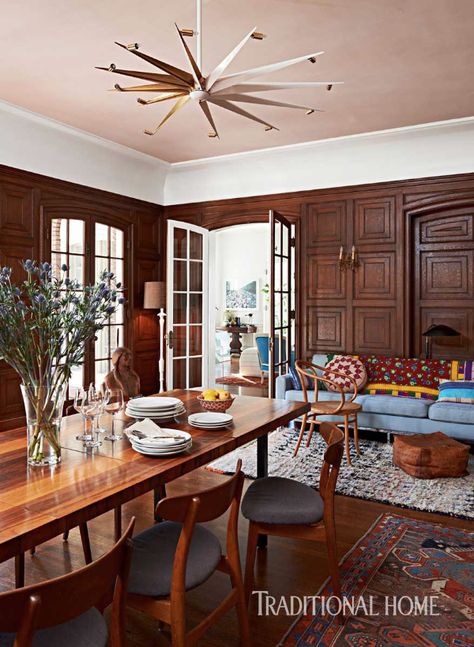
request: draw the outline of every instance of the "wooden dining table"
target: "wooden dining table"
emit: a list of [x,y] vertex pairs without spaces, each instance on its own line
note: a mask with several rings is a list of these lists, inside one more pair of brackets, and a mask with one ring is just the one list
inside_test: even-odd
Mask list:
[[[114,442],[104,440],[98,449],[88,451],[76,437],[84,429],[81,415],[74,415],[63,418],[61,434],[62,459],[59,465],[48,467],[27,467],[25,428],[0,433],[0,562],[13,557],[78,525],[117,507],[151,490],[158,491],[163,485],[208,463],[256,439],[257,443],[257,477],[267,476],[268,467],[268,433],[309,411],[307,403],[245,396],[236,397],[230,412],[233,416],[233,423],[227,428],[220,430],[197,429],[187,424],[188,415],[202,410],[195,391],[174,390],[161,394],[182,399],[187,412],[166,426],[187,431],[192,435],[192,447],[182,453],[172,457],[152,457],[143,455],[135,451],[126,437]],[[130,424],[134,420],[124,416],[117,426]],[[102,422],[108,422],[105,415]]]

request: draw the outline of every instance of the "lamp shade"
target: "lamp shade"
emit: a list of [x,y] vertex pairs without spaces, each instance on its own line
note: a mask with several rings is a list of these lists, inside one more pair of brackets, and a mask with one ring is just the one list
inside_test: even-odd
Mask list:
[[442,324],[432,324],[427,330],[422,333],[422,336],[427,337],[451,337],[460,336],[461,333],[446,325]]
[[144,283],[144,298],[143,309],[159,309],[165,306],[166,300],[165,282],[150,281]]

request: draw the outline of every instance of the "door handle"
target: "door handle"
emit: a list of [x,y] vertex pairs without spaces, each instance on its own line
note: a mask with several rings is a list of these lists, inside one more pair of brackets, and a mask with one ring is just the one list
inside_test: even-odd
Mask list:
[[168,348],[172,349],[173,347],[173,333],[174,332],[170,331],[165,335],[165,340],[168,346]]

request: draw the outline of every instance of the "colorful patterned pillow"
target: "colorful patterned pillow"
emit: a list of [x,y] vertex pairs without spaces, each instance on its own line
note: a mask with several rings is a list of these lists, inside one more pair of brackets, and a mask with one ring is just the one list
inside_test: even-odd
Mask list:
[[326,383],[326,387],[328,391],[338,392],[341,386],[344,393],[349,393],[354,391],[354,387],[353,382],[348,377],[344,377],[337,375],[331,373],[331,369],[346,376],[350,376],[355,381],[359,392],[363,388],[367,380],[367,374],[363,363],[358,359],[352,356],[337,355],[331,361],[327,363],[326,367],[325,377],[328,377],[335,385]]
[[[298,372],[295,367],[289,367],[289,373],[293,386],[293,390],[302,390],[302,386],[300,376]],[[308,390],[314,390],[314,380],[308,376],[304,376],[305,383]],[[318,387],[321,392],[326,390],[324,382],[318,381]],[[320,375],[321,370],[316,372]]]
[[470,380],[460,380],[456,381],[446,380],[440,380],[439,389],[439,396],[438,400],[441,401],[470,404],[474,404],[474,381]]
[[456,379],[452,373],[455,365],[456,375],[461,369],[461,363],[467,371],[465,365],[473,363],[469,362],[456,362],[448,360],[389,357],[373,355],[362,355],[358,357],[364,364],[368,377],[364,392],[371,395],[382,394],[403,397],[410,397],[437,400],[439,383],[441,379]]

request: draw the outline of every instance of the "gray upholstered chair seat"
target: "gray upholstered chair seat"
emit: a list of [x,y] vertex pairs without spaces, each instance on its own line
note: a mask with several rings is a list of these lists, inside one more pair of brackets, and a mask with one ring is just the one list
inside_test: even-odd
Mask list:
[[[131,593],[158,598],[170,595],[173,563],[182,525],[174,522],[161,522],[147,529],[132,539],[133,548],[128,590]],[[220,543],[216,536],[201,525],[196,525],[194,529],[187,564],[185,587],[187,591],[194,588],[208,579],[216,569],[222,554]]]
[[310,487],[294,480],[280,477],[269,477],[255,480],[248,489],[243,499],[241,509],[244,516],[251,521],[259,523],[278,524],[313,524],[319,522],[323,517],[324,503],[319,493]]
[[[102,615],[96,608],[92,608],[83,614],[66,623],[52,627],[37,631],[34,635],[32,643],[33,647],[106,647],[108,643],[108,631],[106,622]],[[15,634],[9,633],[0,633],[0,647],[12,647],[15,639]]]

